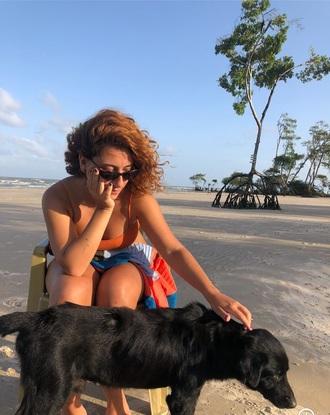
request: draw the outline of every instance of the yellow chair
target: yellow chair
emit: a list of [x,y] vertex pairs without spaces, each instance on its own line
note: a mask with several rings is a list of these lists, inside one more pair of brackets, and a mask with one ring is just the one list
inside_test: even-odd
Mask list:
[[[34,249],[32,256],[30,274],[29,292],[28,296],[27,307],[27,311],[38,311],[48,308],[49,298],[45,285],[45,277],[47,269],[47,256],[49,253],[49,243],[48,239],[44,239],[38,243],[38,244]],[[151,415],[167,415],[169,412],[165,399],[170,392],[169,388],[160,388],[158,389],[149,389],[149,396]]]

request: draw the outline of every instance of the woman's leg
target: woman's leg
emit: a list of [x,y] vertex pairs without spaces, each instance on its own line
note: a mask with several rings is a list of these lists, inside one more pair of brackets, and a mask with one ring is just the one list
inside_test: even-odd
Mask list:
[[[119,265],[105,272],[102,276],[98,285],[95,299],[96,305],[106,307],[117,307],[124,306],[135,309],[143,294],[143,281],[139,270],[133,265],[129,263],[120,265]],[[122,389],[109,388],[105,388],[108,405],[107,406],[106,415],[129,415],[130,413],[126,399]]]
[[[76,276],[66,275],[59,264],[54,259],[49,265],[46,277],[46,285],[49,296],[49,304],[50,306],[63,303],[67,301],[81,305],[91,305],[93,302],[95,290],[99,279],[99,275],[92,266],[89,266],[84,274],[80,276]],[[71,394],[66,405],[62,410],[62,415],[86,415],[87,413],[85,409],[81,404],[80,399],[80,395],[75,394]]]

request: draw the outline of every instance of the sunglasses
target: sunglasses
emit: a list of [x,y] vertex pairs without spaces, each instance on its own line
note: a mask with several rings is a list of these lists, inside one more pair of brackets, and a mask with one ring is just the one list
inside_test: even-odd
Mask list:
[[112,172],[103,170],[92,160],[90,158],[90,160],[97,168],[99,172],[100,177],[108,181],[113,181],[117,179],[121,176],[123,180],[128,181],[134,178],[138,174],[139,170],[137,169],[133,169],[122,173],[113,171]]

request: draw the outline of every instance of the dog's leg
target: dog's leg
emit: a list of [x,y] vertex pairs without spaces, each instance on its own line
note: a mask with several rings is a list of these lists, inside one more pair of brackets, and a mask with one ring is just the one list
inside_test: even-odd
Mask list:
[[18,409],[15,413],[15,415],[28,415],[33,414],[33,405],[35,398],[37,394],[37,389],[32,380],[30,377],[25,377],[23,383],[21,384],[23,388],[24,393],[20,405]]
[[172,393],[166,399],[171,415],[193,415],[195,412],[196,404],[202,388],[202,386],[198,386],[193,388],[187,388],[187,385],[182,387],[180,386],[176,386],[172,388]]
[[21,404],[15,415],[58,415],[58,414],[64,405],[67,399],[62,399],[57,396],[54,397],[54,400],[49,397],[50,396],[44,394],[43,391],[38,392],[38,396],[33,399],[27,395],[24,396]]
[[58,382],[46,381],[42,384],[34,385],[31,379],[29,379],[29,384],[24,390],[24,395],[20,406],[15,415],[58,415],[58,414],[67,400],[72,389],[72,380],[67,378],[66,382],[62,380]]

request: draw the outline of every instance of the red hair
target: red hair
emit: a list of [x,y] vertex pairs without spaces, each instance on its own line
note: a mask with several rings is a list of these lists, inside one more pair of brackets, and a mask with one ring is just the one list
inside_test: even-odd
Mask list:
[[160,190],[161,186],[161,179],[163,175],[163,170],[159,161],[159,156],[157,151],[158,145],[149,135],[146,131],[140,129],[134,119],[118,111],[109,109],[102,109],[95,116],[80,124],[67,135],[68,148],[65,154],[66,171],[72,175],[83,175],[80,169],[79,158],[80,154],[89,159],[99,155],[102,149],[106,146],[112,146],[125,149],[130,153],[135,168],[139,169],[139,173],[133,180],[128,183],[133,193],[138,193],[142,194]]

